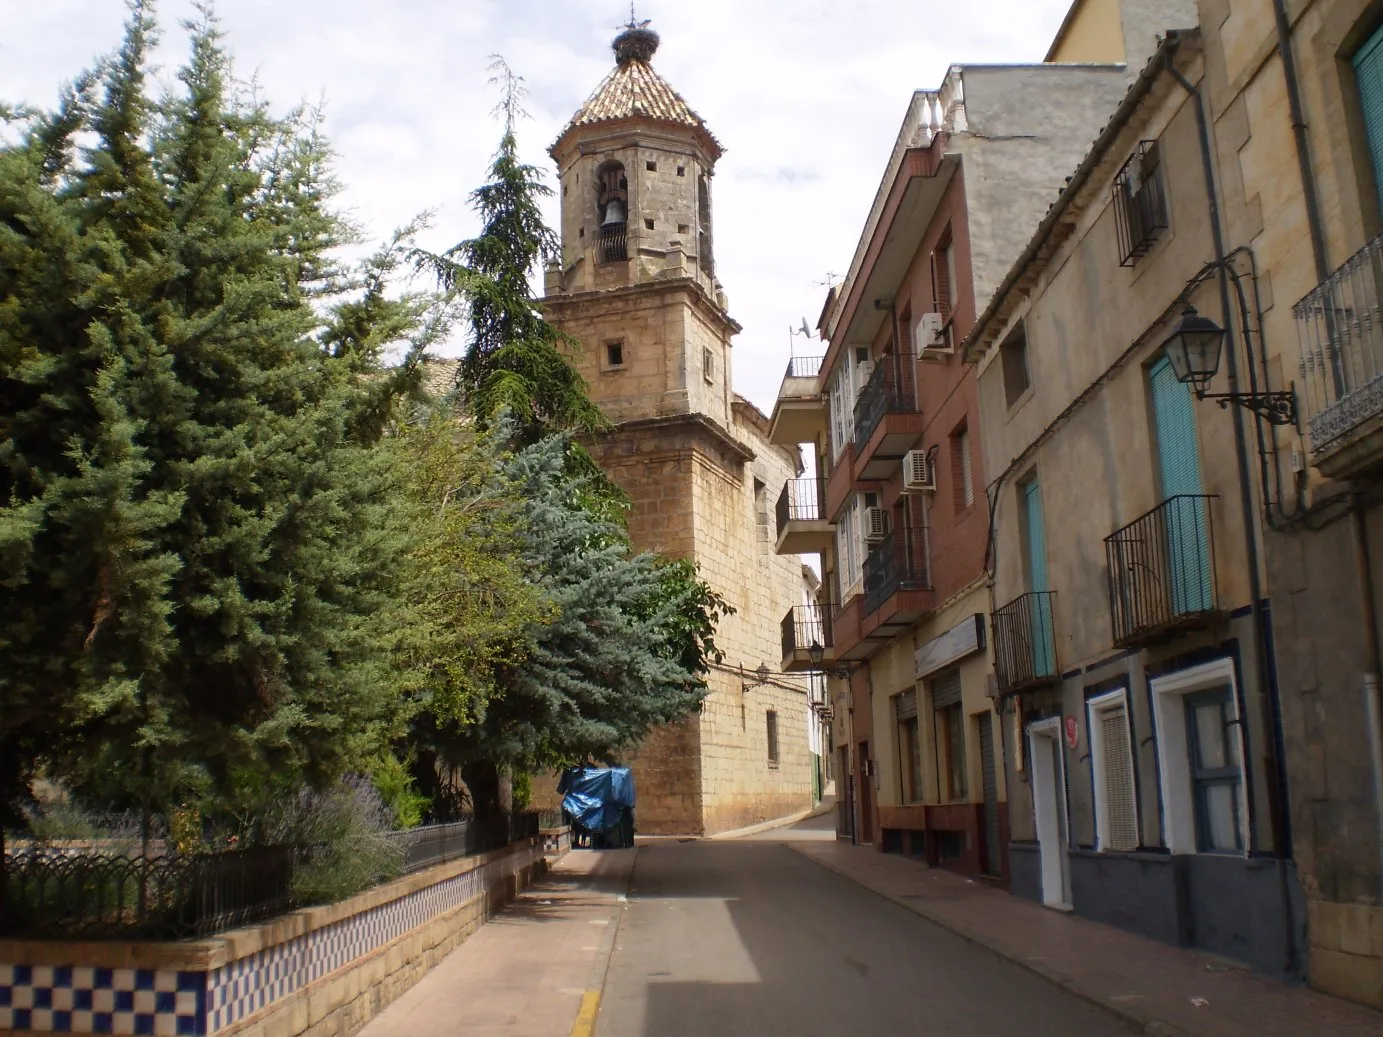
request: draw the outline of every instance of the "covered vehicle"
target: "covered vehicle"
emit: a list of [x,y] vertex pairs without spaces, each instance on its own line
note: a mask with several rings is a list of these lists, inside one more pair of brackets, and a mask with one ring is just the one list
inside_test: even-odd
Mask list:
[[562,807],[564,816],[572,830],[572,846],[598,849],[631,847],[634,843],[634,816],[635,792],[632,774],[628,768],[573,767],[564,772],[558,786],[558,792],[563,795]]

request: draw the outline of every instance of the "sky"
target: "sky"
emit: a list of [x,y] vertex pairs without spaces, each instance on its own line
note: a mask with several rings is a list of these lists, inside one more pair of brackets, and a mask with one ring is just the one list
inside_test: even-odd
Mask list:
[[[789,327],[816,324],[830,275],[845,275],[913,90],[937,88],[951,63],[1040,62],[1065,13],[1068,0],[982,0],[966,5],[893,0],[639,0],[636,13],[663,37],[653,65],[701,116],[726,149],[712,181],[717,264],[733,316],[744,328],[734,343],[734,388],[768,412],[790,355],[820,355],[820,342],[789,336]],[[473,235],[478,228],[466,197],[483,179],[500,134],[487,59],[499,53],[526,82],[528,118],[518,127],[522,158],[555,174],[545,149],[613,65],[610,42],[630,13],[619,0],[219,0],[216,7],[239,77],[256,76],[275,107],[285,110],[300,100],[323,103],[344,191],[340,202],[374,242],[426,209],[436,214],[421,243],[439,250]],[[118,46],[126,11],[123,0],[0,0],[0,100],[51,107],[63,83]],[[162,27],[159,78],[171,87],[187,46],[180,22],[193,13],[189,0],[160,0],[155,9]],[[555,197],[548,206],[548,224],[558,226]]]

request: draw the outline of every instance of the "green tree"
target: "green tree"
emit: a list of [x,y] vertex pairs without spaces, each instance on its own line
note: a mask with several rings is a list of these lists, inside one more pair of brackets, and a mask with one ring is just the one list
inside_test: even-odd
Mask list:
[[529,282],[543,261],[560,253],[558,238],[542,219],[540,200],[553,194],[540,169],[519,161],[515,124],[522,115],[523,81],[497,56],[490,66],[504,94],[496,113],[502,115],[504,131],[489,170],[489,180],[473,192],[470,201],[483,222],[480,234],[438,255],[417,251],[417,263],[434,271],[445,289],[462,294],[467,304],[468,343],[458,373],[458,384],[469,412],[484,424],[506,411],[517,424],[518,439],[530,443],[547,431],[593,431],[607,424],[597,407],[587,397],[585,384],[569,358],[581,345],[544,319]]
[[[194,26],[180,96],[154,102],[145,79],[156,28],[146,7],[136,4],[119,54],[77,84],[57,112],[32,119],[21,141],[0,148],[0,587],[0,779],[11,802],[37,762],[112,795],[165,803],[184,792],[284,785],[339,774],[353,745],[348,733],[369,730],[391,709],[379,651],[398,615],[394,594],[410,541],[396,506],[396,477],[378,443],[395,392],[413,375],[366,376],[401,314],[333,258],[353,232],[331,209],[330,153],[311,110],[275,120],[260,100],[241,101],[211,17]],[[416,318],[426,309],[416,299],[402,303]]]
[[707,691],[705,677],[711,661],[720,657],[713,637],[717,618],[733,610],[698,578],[690,563],[669,563],[655,554],[633,552],[624,528],[586,506],[587,481],[569,474],[565,438],[551,435],[501,461],[501,473],[521,487],[520,554],[529,575],[551,611],[550,619],[530,626],[527,654],[503,674],[503,688],[485,701],[473,723],[449,726],[438,733],[445,754],[459,762],[479,816],[498,810],[500,775],[509,770],[529,771],[591,759],[610,760],[642,739],[654,727],[681,719],[698,709]]

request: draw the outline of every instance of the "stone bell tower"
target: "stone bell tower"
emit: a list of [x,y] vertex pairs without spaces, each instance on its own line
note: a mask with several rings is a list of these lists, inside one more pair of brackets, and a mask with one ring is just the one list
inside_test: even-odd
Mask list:
[[775,555],[770,524],[774,502],[801,465],[797,454],[768,442],[766,417],[731,386],[731,339],[739,330],[716,275],[710,182],[723,149],[701,119],[651,65],[660,37],[633,20],[613,41],[616,64],[550,147],[560,182],[562,257],[546,269],[544,307],[550,321],[582,344],[574,362],[613,428],[588,444],[594,457],[631,498],[630,531],[636,546],[697,562],[703,576],[737,611],[721,623],[715,640],[727,657],[710,674],[711,693],[699,715],[653,733],[632,759],[638,796],[637,821],[642,832],[697,833],[721,831],[791,814],[810,805],[812,763],[807,747],[808,709],[802,681],[787,678],[751,685],[760,666],[777,671],[781,660],[780,623],[789,608],[803,599],[801,567],[796,557]]

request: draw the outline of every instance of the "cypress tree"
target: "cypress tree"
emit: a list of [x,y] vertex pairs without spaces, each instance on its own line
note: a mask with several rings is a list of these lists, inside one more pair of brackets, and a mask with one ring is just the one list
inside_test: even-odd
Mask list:
[[[261,101],[236,101],[226,54],[210,17],[193,28],[181,96],[157,105],[147,97],[146,68],[155,28],[145,6],[135,5],[121,52],[76,86],[58,113],[36,120],[21,143],[0,148],[0,633],[0,735],[8,799],[39,760],[97,795],[158,804],[192,790],[226,795],[340,772],[351,740],[389,708],[379,652],[407,540],[396,513],[385,452],[375,448],[389,404],[363,370],[396,311],[358,294],[364,313],[330,312],[344,290],[359,286],[333,257],[353,232],[331,209],[330,155],[312,111],[274,120]],[[80,130],[94,135],[89,149],[73,145]]]

